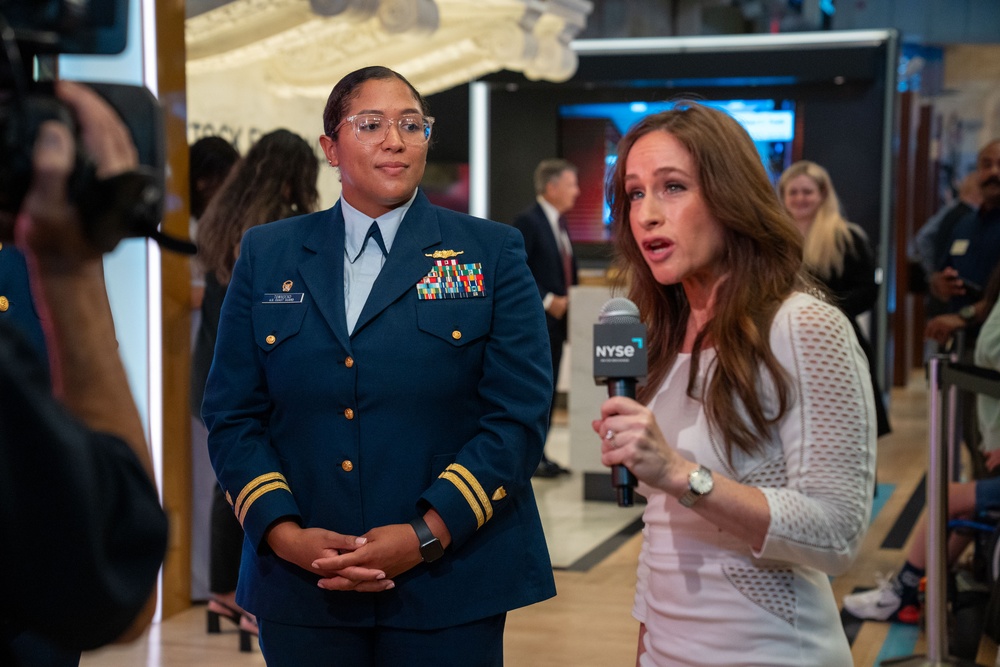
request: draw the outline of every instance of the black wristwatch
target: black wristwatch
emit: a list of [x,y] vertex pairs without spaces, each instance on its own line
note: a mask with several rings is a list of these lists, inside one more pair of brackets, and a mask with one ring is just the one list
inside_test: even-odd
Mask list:
[[422,558],[425,563],[431,563],[441,558],[444,553],[444,549],[437,537],[435,537],[422,517],[418,517],[409,522],[413,528],[418,538],[420,545],[420,553]]

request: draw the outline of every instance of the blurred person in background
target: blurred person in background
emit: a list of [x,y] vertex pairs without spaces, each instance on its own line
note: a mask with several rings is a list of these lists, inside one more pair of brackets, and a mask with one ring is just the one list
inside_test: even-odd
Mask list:
[[[528,264],[535,281],[545,309],[552,359],[554,387],[549,417],[550,428],[558,392],[558,382],[564,345],[568,337],[569,289],[578,282],[577,266],[564,214],[572,209],[580,192],[576,166],[564,159],[545,159],[538,164],[534,173],[536,203],[519,214],[511,224],[521,231],[524,240]],[[570,470],[549,459],[544,453],[535,473],[536,477],[549,478],[570,473]]]
[[[298,135],[283,128],[264,134],[235,167],[207,206],[199,221],[197,238],[198,260],[205,272],[205,286],[199,327],[194,346],[191,375],[191,411],[200,416],[205,386],[216,345],[221,309],[239,252],[241,238],[248,229],[294,215],[310,213],[316,209],[319,197],[317,187],[318,161],[310,145]],[[214,484],[212,499],[209,576],[210,596],[207,613],[207,628],[210,633],[220,632],[220,619],[228,619],[240,629],[240,650],[250,651],[250,637],[257,634],[256,620],[236,603],[236,592],[243,542],[243,531],[219,485]]]
[[839,200],[828,171],[816,163],[804,160],[795,163],[782,173],[778,185],[779,195],[804,239],[803,262],[808,272],[827,288],[835,304],[843,310],[853,327],[867,358],[875,401],[879,437],[892,432],[882,392],[876,379],[875,356],[870,342],[858,324],[858,317],[871,311],[877,303],[879,287],[876,281],[876,262],[866,234],[858,225],[848,221],[843,217]]

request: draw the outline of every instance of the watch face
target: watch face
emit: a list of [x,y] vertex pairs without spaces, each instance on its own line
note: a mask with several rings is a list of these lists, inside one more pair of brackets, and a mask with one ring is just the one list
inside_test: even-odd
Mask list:
[[431,541],[425,544],[421,545],[421,555],[424,561],[429,563],[435,561],[443,556],[444,550],[439,540],[435,538]]
[[691,474],[689,481],[690,487],[693,492],[699,495],[703,495],[711,491],[713,487],[713,480],[710,472],[704,468],[700,468]]

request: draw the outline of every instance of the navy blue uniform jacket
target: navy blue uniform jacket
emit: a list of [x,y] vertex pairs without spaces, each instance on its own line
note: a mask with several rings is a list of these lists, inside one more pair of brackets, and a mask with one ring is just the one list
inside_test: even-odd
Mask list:
[[[552,384],[548,344],[540,298],[527,266],[521,235],[511,227],[432,206],[421,191],[404,217],[388,257],[351,335],[346,330],[343,271],[345,230],[339,203],[329,210],[256,227],[246,233],[223,307],[217,344],[203,405],[213,467],[246,533],[238,593],[239,605],[266,619],[296,625],[384,626],[423,629],[453,626],[553,597],[554,581],[530,480],[542,454]],[[420,565],[395,578],[396,588],[382,593],[328,592],[316,587],[317,576],[276,557],[264,541],[265,530],[280,517],[297,517],[303,525],[359,536],[375,526],[408,522],[430,506],[439,511],[454,540],[440,561]],[[418,298],[417,284],[448,256],[470,272],[481,271],[483,295],[435,299]]]
[[47,350],[42,327],[33,299],[30,288],[28,271],[24,255],[10,243],[0,244],[0,320],[17,328],[31,345],[44,369],[48,372],[48,363]]

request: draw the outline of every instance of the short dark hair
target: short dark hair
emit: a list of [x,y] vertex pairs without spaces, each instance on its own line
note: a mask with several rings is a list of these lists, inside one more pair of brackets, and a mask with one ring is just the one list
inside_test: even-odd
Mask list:
[[219,136],[206,136],[199,139],[189,148],[189,188],[191,214],[196,218],[200,218],[206,208],[208,201],[225,179],[240,156],[237,150],[230,142]]
[[354,71],[346,75],[335,85],[328,98],[323,114],[324,134],[332,138],[336,129],[344,116],[347,105],[356,95],[361,84],[374,79],[383,80],[396,78],[406,84],[418,102],[423,115],[429,115],[429,106],[427,102],[405,77],[391,69],[383,66],[369,66]]

